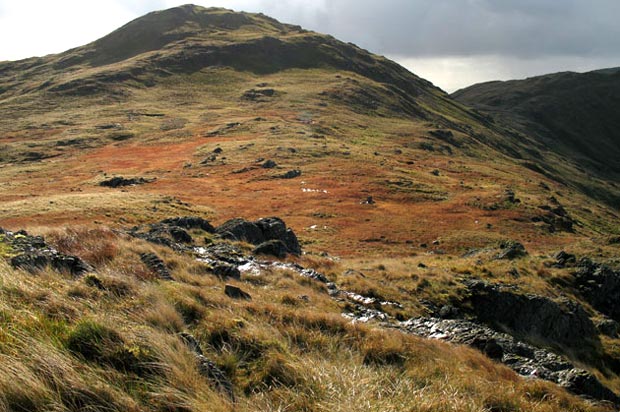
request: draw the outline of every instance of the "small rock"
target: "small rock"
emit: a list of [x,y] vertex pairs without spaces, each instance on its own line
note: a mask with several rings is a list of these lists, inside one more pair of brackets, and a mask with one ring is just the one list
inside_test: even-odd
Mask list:
[[276,177],[284,179],[291,179],[296,178],[302,175],[302,174],[301,170],[295,169],[296,170],[291,170],[281,175],[276,176]]
[[369,205],[374,204],[376,203],[372,196],[368,196],[366,199],[366,200],[361,201],[360,204],[365,204]]
[[226,295],[234,299],[252,300],[251,299],[251,295],[237,287],[229,284],[225,284],[225,289],[224,291]]
[[268,160],[267,160],[263,163],[262,163],[261,167],[267,169],[275,168],[277,165],[278,164],[274,161],[270,159]]
[[564,251],[560,251],[553,256],[556,261],[553,266],[559,268],[564,268],[568,266],[574,266],[576,263],[576,256],[572,254],[570,254]]
[[527,252],[525,248],[521,243],[514,241],[505,241],[500,244],[500,248],[503,250],[494,258],[499,259],[504,259],[511,260],[522,257],[527,255]]
[[439,311],[439,317],[443,319],[451,319],[455,318],[459,316],[459,312],[457,308],[451,305],[443,305]]

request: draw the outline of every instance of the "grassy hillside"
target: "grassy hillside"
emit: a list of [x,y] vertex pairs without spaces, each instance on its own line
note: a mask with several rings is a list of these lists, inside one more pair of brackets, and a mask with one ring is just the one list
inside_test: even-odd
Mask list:
[[617,69],[608,69],[581,74],[569,72],[553,74],[508,82],[490,82],[472,86],[454,93],[452,97],[463,103],[492,115],[500,121],[517,130],[524,136],[525,144],[538,150],[535,156],[524,154],[537,163],[548,160],[546,152],[558,153],[571,163],[576,173],[558,175],[596,198],[608,201],[615,207],[619,206],[616,187],[606,189],[599,179],[618,181],[620,163],[617,159],[620,154],[620,75]]
[[[57,55],[0,64],[0,226],[6,230],[0,236],[0,408],[7,410],[153,410],[164,411],[237,410],[588,411],[614,409],[610,402],[588,402],[569,393],[583,393],[569,385],[522,377],[490,356],[479,340],[425,339],[407,329],[409,319],[436,319],[442,311],[460,320],[484,323],[540,349],[546,356],[589,371],[594,380],[619,393],[619,337],[592,327],[617,316],[601,307],[576,276],[577,264],[560,266],[553,255],[560,250],[610,265],[610,289],[614,291],[620,231],[616,209],[591,199],[579,186],[557,180],[577,169],[549,146],[544,165],[521,154],[535,152],[515,129],[467,107],[395,63],[350,44],[255,14],[185,6],[147,15],[90,44]],[[563,320],[576,315],[590,334],[580,349],[571,338],[560,341],[487,322],[477,313],[475,280],[508,287],[517,302],[532,295]],[[217,226],[236,216],[252,220],[278,215],[297,233],[304,255],[264,256],[248,243],[230,241],[223,232],[158,223],[179,216],[199,216]],[[235,299],[225,294],[227,284],[242,288],[252,299]],[[527,252],[504,259],[498,257],[518,244]],[[601,178],[600,185],[612,193],[616,183]],[[201,359],[187,334],[193,336],[203,354]]]

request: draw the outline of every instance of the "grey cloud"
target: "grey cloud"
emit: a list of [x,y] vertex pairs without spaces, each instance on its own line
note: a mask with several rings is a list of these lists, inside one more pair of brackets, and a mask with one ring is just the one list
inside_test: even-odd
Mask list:
[[[259,2],[261,11],[285,21],[293,22],[314,30],[329,33],[344,40],[351,41],[378,53],[411,56],[425,56],[508,55],[526,58],[554,55],[607,56],[620,55],[620,24],[616,21],[620,15],[620,1],[614,0],[385,0],[340,0],[327,2],[315,10],[308,8],[309,3],[298,0],[271,1],[264,0]],[[301,3],[307,7],[300,8]]]

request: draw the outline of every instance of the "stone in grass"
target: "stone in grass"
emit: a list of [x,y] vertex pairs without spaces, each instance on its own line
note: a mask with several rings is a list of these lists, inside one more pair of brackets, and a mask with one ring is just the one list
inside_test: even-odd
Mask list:
[[252,299],[250,294],[244,291],[238,287],[233,285],[227,284],[225,285],[225,289],[224,291],[226,295],[234,299],[252,300],[250,299]]

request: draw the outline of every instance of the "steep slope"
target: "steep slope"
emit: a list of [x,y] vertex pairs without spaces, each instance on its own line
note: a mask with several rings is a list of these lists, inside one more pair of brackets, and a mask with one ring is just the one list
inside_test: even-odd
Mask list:
[[[333,38],[255,14],[182,6],[141,17],[96,42],[57,55],[0,64],[0,259],[0,410],[84,410],[218,410],[380,410],[610,410],[611,404],[588,404],[566,392],[620,404],[619,306],[618,217],[614,209],[557,180],[577,170],[550,147],[536,161],[527,159],[541,148],[504,123],[453,100],[441,90],[389,60]],[[421,339],[412,335],[447,340],[470,348]],[[521,379],[517,374],[533,375],[555,383]]]
[[[602,178],[617,181],[620,173],[620,72],[616,69],[607,69],[582,74],[569,72],[553,74],[515,81],[482,83],[456,92],[451,96],[461,102],[493,116],[526,136],[528,146],[538,146],[539,151],[553,151],[560,154],[578,169]],[[605,198],[618,207],[617,193],[596,193],[599,189],[596,184],[589,188],[587,182],[578,182],[585,191],[601,198]]]

